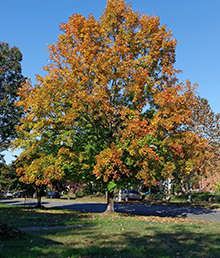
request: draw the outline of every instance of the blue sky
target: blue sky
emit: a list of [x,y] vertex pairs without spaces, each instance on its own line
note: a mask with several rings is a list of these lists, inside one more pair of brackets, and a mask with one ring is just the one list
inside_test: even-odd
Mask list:
[[[220,66],[219,62],[220,58],[219,44],[220,40],[220,0],[186,0],[182,1],[176,0],[135,0],[127,1],[127,3],[131,2],[134,10],[144,14],[159,16],[162,25],[166,24],[168,29],[172,30],[173,36],[177,39],[178,43],[176,51],[176,68],[183,70],[180,80],[184,80],[188,79],[193,83],[199,83],[198,91],[200,95],[208,100],[214,112],[220,113],[220,106],[219,101],[220,89],[219,85],[220,79]],[[79,13],[87,17],[91,13],[98,19],[103,12],[103,10],[106,5],[106,0],[20,0],[1,0],[0,31],[0,41],[7,42],[12,46],[18,46],[23,54],[22,68],[24,76],[31,78],[33,83],[35,80],[35,74],[39,74],[43,75],[42,67],[47,64],[48,52],[46,49],[47,45],[56,42],[57,38],[60,33],[59,28],[59,23],[68,21],[68,17],[75,13]],[[9,163],[12,159],[11,153],[7,153],[6,160]]]

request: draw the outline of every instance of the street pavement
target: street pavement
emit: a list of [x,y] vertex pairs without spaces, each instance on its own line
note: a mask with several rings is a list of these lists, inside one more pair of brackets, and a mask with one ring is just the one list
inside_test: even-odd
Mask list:
[[[220,210],[197,209],[193,208],[185,208],[162,206],[140,205],[125,204],[121,204],[115,203],[114,208],[116,212],[134,214],[132,215],[148,216],[171,217],[177,217],[184,218],[192,220],[199,220],[216,222],[220,222]],[[70,200],[71,201],[63,200],[42,200],[42,205],[46,207],[50,207],[64,209],[70,209],[91,212],[103,213],[106,209],[106,203],[82,203]],[[3,203],[11,205],[16,205],[33,206],[37,204],[36,199],[1,199],[0,203]]]

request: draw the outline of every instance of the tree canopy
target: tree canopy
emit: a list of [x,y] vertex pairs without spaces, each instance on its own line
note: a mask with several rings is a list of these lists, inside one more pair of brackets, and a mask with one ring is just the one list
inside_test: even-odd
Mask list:
[[[177,76],[179,71],[174,68],[176,40],[165,26],[161,25],[158,17],[141,14],[133,11],[131,5],[127,5],[123,0],[108,0],[107,5],[98,21],[91,15],[86,18],[79,14],[73,14],[66,23],[60,25],[61,32],[56,43],[48,47],[50,54],[50,64],[43,69],[48,73],[43,77],[38,75],[36,84],[26,83],[19,92],[20,100],[16,104],[23,107],[27,113],[17,128],[19,137],[14,142],[14,148],[18,147],[24,149],[18,160],[27,160],[19,167],[18,171],[24,174],[24,179],[28,181],[38,180],[39,173],[43,176],[38,183],[60,178],[65,175],[75,181],[94,181],[104,189],[111,191],[117,187],[121,188],[136,185],[140,181],[152,186],[159,179],[170,177],[177,168],[187,173],[199,165],[203,157],[198,153],[206,149],[206,140],[188,129],[193,123],[191,117],[192,111],[196,104],[195,93],[195,86],[188,81],[184,84],[178,81]],[[193,158],[185,162],[184,158],[191,153],[186,149],[191,146],[197,149]]]
[[3,163],[0,163],[0,193],[9,190],[14,186],[16,181],[17,181],[15,168],[14,167],[13,165],[7,165]]
[[193,111],[192,117],[194,122],[198,127],[202,137],[209,141],[209,153],[203,163],[203,168],[205,177],[207,177],[207,183],[211,185],[213,189],[217,181],[216,180],[220,179],[219,169],[220,163],[220,152],[219,154],[220,146],[220,114],[214,112],[209,104],[208,100],[199,96],[197,98],[198,105]]
[[22,74],[21,64],[22,58],[22,54],[17,47],[10,47],[8,43],[0,42],[0,152],[6,150],[9,146],[10,141],[15,138],[16,134],[15,127],[18,123],[23,113],[22,107],[15,106],[14,104],[18,99],[17,91],[26,80]]

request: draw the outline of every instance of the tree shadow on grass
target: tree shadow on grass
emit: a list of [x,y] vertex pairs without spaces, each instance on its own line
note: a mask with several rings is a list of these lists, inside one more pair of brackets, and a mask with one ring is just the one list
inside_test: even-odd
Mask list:
[[[126,213],[136,215],[148,216],[171,217],[178,217],[194,219],[214,221],[220,221],[220,211],[216,210],[203,209],[193,208],[169,207],[170,206],[155,206],[137,205],[121,204],[115,203],[115,212]],[[42,201],[42,205],[46,207],[49,203],[50,206],[54,205],[54,207],[52,208],[69,209],[79,211],[93,212],[97,213],[101,213],[106,210],[107,204],[103,203],[76,203],[70,202],[50,203],[46,201]],[[29,199],[23,206],[32,206],[36,204],[36,203]],[[19,204],[15,201],[14,205]]]
[[[102,239],[97,239],[96,229],[89,229],[83,230],[80,234],[86,233],[87,242],[84,241],[81,245],[77,245],[62,249],[62,257],[114,257],[127,257],[131,258],[136,257],[151,257],[156,258],[167,257],[187,257],[209,257],[216,258],[220,257],[220,236],[216,235],[203,233],[201,234],[195,234],[192,232],[186,232],[184,227],[179,226],[178,232],[172,233],[162,233],[156,228],[151,228],[155,231],[153,236],[147,235],[148,227],[146,227],[146,234],[144,235],[134,234],[134,232],[128,232],[121,234],[116,234],[109,236],[108,234],[104,235]],[[78,233],[76,230],[76,236],[77,237]]]
[[[144,229],[141,234],[135,227],[133,230],[130,228],[124,231],[115,224],[114,228],[108,224],[105,231],[101,231],[97,226],[93,228],[83,228],[52,230],[47,230],[35,232],[29,232],[26,239],[0,240],[0,256],[5,258],[10,257],[52,257],[56,258],[61,257],[93,257],[127,257],[131,258],[136,257],[173,257],[178,258],[187,257],[208,257],[216,258],[220,257],[220,235],[204,232],[201,227],[201,233],[195,233],[192,227],[187,230],[185,225],[179,225],[171,224],[164,230],[158,227],[156,223],[146,221],[143,223]],[[47,213],[47,209],[36,210],[29,207],[17,208],[15,207],[0,207],[1,219],[6,210],[7,221],[14,222],[19,219],[19,224],[33,225],[33,221],[37,220],[37,225],[53,225],[69,223],[71,219],[76,223],[89,223],[88,214],[74,211],[70,211],[66,214],[60,209],[55,210],[55,214]],[[18,208],[19,213],[15,213]]]
[[1,213],[0,219],[3,223],[7,223],[12,226],[19,228],[23,227],[44,226],[44,227],[51,226],[66,225],[91,224],[90,219],[89,221],[90,214],[82,212],[71,210],[67,210],[51,208],[42,208],[38,209],[31,207],[26,207],[6,206],[4,207],[0,207],[0,215]]
[[[140,257],[167,258],[173,257],[177,258],[200,257],[220,258],[220,234],[212,234],[204,232],[200,233],[195,233],[193,228],[186,230],[185,225],[175,225],[171,224],[169,227],[169,232],[161,230],[154,224],[146,222],[144,234],[136,231],[129,230],[126,232],[119,230],[113,233],[108,231],[109,227],[106,231],[100,231],[98,227],[88,228],[57,230],[47,230],[36,232],[30,232],[27,240],[21,240],[19,244],[15,242],[9,242],[5,248],[5,254],[4,258],[11,257],[39,257],[51,257],[55,258],[62,257],[69,257],[74,258],[85,257],[96,258],[107,257],[111,258],[118,257],[135,258]],[[9,248],[16,248],[18,256],[11,255]],[[25,252],[21,247],[25,246]]]
[[[86,214],[82,212],[71,211],[66,211],[59,209],[52,209],[48,208],[44,209],[37,209],[30,207],[2,206],[4,207],[0,207],[0,212],[1,216],[0,219],[3,223],[7,223],[7,230],[11,229],[10,230],[10,238],[8,232],[0,232],[3,233],[0,237],[0,257],[4,258],[9,257],[41,257],[45,251],[41,251],[44,249],[48,250],[48,247],[62,245],[62,242],[59,242],[59,240],[54,240],[47,237],[51,231],[49,230],[40,231],[39,226],[50,228],[50,226],[65,225],[76,225],[76,227],[82,224],[86,224],[90,223],[88,216],[90,216],[88,213]],[[25,235],[21,234],[19,228],[24,227],[32,227],[37,226],[38,231],[30,232],[26,231]],[[52,250],[48,257],[56,257]],[[59,232],[65,231],[65,229],[61,231]],[[52,230],[52,234],[55,232]]]
[[[173,257],[178,258],[182,257],[186,258],[191,257],[205,257],[220,258],[220,234],[195,233],[192,231],[188,231],[182,226],[178,226],[178,232],[168,233],[163,233],[160,231],[158,231],[158,228],[151,227],[151,230],[154,230],[154,235],[136,236],[136,237],[131,233],[126,234],[125,238],[132,250],[133,257]],[[175,227],[174,225],[170,228]]]

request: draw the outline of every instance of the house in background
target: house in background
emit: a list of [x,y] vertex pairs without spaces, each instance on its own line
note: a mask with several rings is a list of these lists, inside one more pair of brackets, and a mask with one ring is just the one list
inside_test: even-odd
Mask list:
[[220,173],[216,173],[212,175],[207,176],[209,177],[201,176],[201,180],[198,183],[196,187],[199,190],[203,192],[210,192],[208,191],[214,192],[215,188],[215,186],[216,182],[220,182]]

